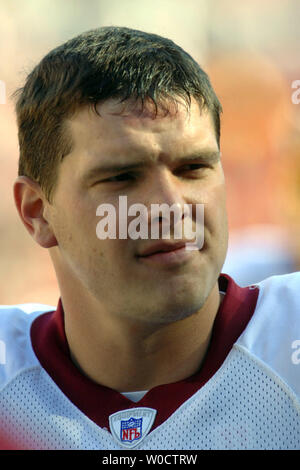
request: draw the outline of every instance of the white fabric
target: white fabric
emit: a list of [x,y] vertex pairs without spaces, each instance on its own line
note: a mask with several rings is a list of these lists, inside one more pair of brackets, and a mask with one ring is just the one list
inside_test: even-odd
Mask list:
[[138,402],[139,401],[145,396],[148,391],[135,391],[131,392],[122,392],[122,396],[123,395],[130,400],[134,402]]
[[[300,272],[288,275],[269,278],[259,284],[259,297],[255,312],[246,329],[234,346],[221,367],[203,387],[177,409],[166,421],[149,433],[136,449],[180,450],[185,449],[300,449],[300,367],[291,360],[293,342],[300,337]],[[24,314],[24,306],[3,307],[0,311],[0,338],[7,346],[7,363],[0,366],[0,422],[11,438],[21,441],[23,445],[35,449],[121,449],[110,432],[97,426],[70,402],[40,365],[32,350],[29,338],[29,329],[32,321],[40,312],[54,309],[47,307],[26,306],[26,313],[32,310],[30,315]]]

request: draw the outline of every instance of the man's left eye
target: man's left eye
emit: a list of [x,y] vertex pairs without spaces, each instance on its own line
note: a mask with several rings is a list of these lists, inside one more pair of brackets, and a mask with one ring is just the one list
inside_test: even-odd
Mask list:
[[203,164],[189,164],[185,165],[178,170],[178,172],[188,172],[192,171],[201,170],[205,169],[207,166]]
[[186,169],[184,168],[188,169],[192,169],[190,170],[203,168],[206,166],[203,164],[189,164],[187,165],[186,165],[182,168]]

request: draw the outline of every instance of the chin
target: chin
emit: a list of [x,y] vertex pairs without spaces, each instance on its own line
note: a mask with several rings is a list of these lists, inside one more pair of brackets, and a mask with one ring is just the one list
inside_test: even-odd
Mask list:
[[[169,323],[182,320],[195,314],[204,306],[208,296],[202,295],[198,292],[197,295],[191,295],[191,293],[186,293],[183,295],[179,295],[171,296],[167,299],[164,299],[159,305],[153,306],[152,314],[149,311],[150,317],[157,317],[159,323]],[[155,316],[153,314],[156,310]]]
[[[181,320],[197,313],[203,308],[213,293],[217,280],[212,272],[212,275],[204,278],[199,276],[198,280],[193,279],[186,282],[182,282],[179,289],[169,290],[167,294],[163,295],[160,293],[159,298],[163,307],[161,311],[163,318]],[[170,312],[167,315],[166,312]]]

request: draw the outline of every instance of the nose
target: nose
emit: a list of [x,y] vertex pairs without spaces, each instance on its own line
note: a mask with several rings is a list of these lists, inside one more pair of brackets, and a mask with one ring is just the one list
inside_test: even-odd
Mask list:
[[185,217],[189,216],[189,207],[186,203],[184,195],[184,186],[179,182],[177,177],[166,167],[158,167],[151,172],[151,175],[145,185],[145,204],[148,210],[148,224],[152,231],[159,228],[164,234],[164,228],[167,233],[170,229],[174,234],[174,227],[181,225]]
[[152,169],[151,173],[148,177],[148,179],[145,183],[145,204],[150,208],[151,204],[166,204],[170,206],[174,204],[178,206],[183,206],[185,202],[183,194],[183,188],[178,179],[171,171],[171,170],[164,166],[161,166],[154,169]]

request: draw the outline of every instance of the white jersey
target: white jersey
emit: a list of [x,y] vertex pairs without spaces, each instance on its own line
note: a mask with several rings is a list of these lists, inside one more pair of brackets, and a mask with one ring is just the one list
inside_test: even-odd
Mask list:
[[[54,307],[34,304],[5,306],[0,309],[0,429],[22,449],[108,450],[133,448],[137,450],[254,449],[300,449],[300,272],[287,275],[271,277],[254,286],[240,289],[228,275],[223,275],[228,283],[223,310],[228,312],[226,322],[230,322],[230,315],[242,318],[244,311],[251,308],[252,312],[246,323],[220,362],[215,361],[213,347],[210,356],[210,373],[203,378],[206,372],[176,384],[161,385],[150,391],[136,404],[117,392],[97,384],[92,384],[76,370],[68,372],[73,366],[64,367],[63,354],[67,354],[67,348],[65,344],[56,351],[54,342],[48,352],[48,357],[37,354],[37,347],[33,347],[34,334],[43,345],[48,342],[49,328],[44,338],[40,324],[34,322],[42,317],[49,320]],[[69,392],[62,376],[69,375],[72,391]],[[224,322],[214,326],[216,330],[225,328]],[[77,392],[81,386],[84,393]]]

